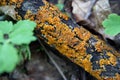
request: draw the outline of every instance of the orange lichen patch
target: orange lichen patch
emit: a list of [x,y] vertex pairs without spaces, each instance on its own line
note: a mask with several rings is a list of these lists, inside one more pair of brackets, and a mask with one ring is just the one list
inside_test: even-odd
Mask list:
[[81,56],[86,55],[86,50],[85,45],[86,47],[86,43],[87,42],[83,41],[79,43],[79,45],[74,46],[74,48],[76,51],[80,51],[81,55],[80,53]]
[[[86,71],[90,72],[92,67],[91,66],[93,65],[90,62],[91,55],[88,55],[85,57],[85,59],[82,60],[84,62],[82,64],[83,64],[83,66],[85,68]],[[91,67],[91,68],[90,68]]]
[[44,30],[47,31],[54,31],[56,29],[51,25],[44,24]]
[[6,0],[1,0],[0,2],[0,6],[5,5],[7,4]]
[[101,71],[91,71],[91,75],[92,74],[96,77],[97,77],[98,80],[104,80],[104,78],[102,79],[103,78],[99,76],[101,73]]
[[102,52],[103,49],[102,42],[100,42],[98,41],[95,45],[95,49],[100,52]]
[[116,62],[116,57],[112,54],[109,52],[106,54],[110,57],[107,59],[100,59],[99,63],[101,68],[102,67],[105,65],[111,65],[115,66],[117,61]]
[[0,6],[11,5],[17,5],[15,6],[20,7],[20,4],[24,1],[22,0],[1,0],[0,2]]
[[22,20],[22,17],[20,15],[16,14],[16,19],[18,20]]
[[106,43],[102,41],[99,41],[95,43],[95,48],[98,52],[102,52],[102,50],[107,49],[105,50],[110,50],[110,48],[109,47],[104,45]]
[[116,77],[116,79],[114,80],[120,80],[120,76],[117,72]]
[[25,14],[24,19],[28,19],[33,21],[35,16],[34,16],[30,10],[29,9],[26,13],[26,16]]
[[83,41],[88,41],[86,40],[90,39],[91,34],[90,33],[90,32],[85,29],[81,27],[80,26],[80,30],[77,26],[74,30],[74,31],[80,39],[85,40]]
[[108,59],[100,59],[99,63],[100,65],[100,67],[104,67],[104,65],[110,65],[111,64],[109,60],[108,62]]
[[111,50],[115,51],[113,49],[107,45],[105,45],[105,42],[101,40],[99,40],[99,41],[95,43],[95,48],[98,52],[102,52],[104,49],[108,51]]
[[114,54],[109,53],[111,52],[107,52],[107,54],[109,57],[108,61],[114,66],[115,66],[117,61],[115,56],[114,55]]

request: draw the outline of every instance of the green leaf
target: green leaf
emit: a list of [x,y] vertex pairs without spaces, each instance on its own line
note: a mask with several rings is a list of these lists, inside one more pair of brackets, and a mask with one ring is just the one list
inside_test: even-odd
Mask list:
[[4,34],[8,34],[11,30],[12,32],[13,24],[12,22],[4,21],[0,21],[0,29],[3,33]]
[[105,29],[105,33],[109,35],[114,36],[118,34],[119,32],[120,34],[120,16],[119,16],[116,14],[110,14],[108,17],[108,19],[105,19],[102,24]]
[[[2,44],[0,44],[0,73],[7,72],[12,72],[13,70],[19,62],[21,60],[21,56],[19,56],[23,54],[18,54],[19,52],[19,50],[18,50],[12,46],[17,45],[21,46],[23,44],[27,44],[27,45],[32,41],[36,40],[36,37],[33,36],[33,31],[36,26],[36,23],[32,21],[28,20],[22,20],[24,21],[19,21],[14,25],[13,26],[12,22],[5,21],[1,21],[0,24],[0,43],[4,43]],[[8,38],[4,39],[4,34],[7,34],[8,36]],[[30,57],[30,53],[28,56],[26,53],[26,56]]]
[[64,8],[64,4],[63,4],[60,3],[55,5],[61,10]]
[[0,46],[0,73],[7,72],[12,72],[15,68],[19,61],[19,57],[18,56],[17,51],[12,45],[8,44],[4,44],[3,46]]
[[33,31],[36,26],[36,23],[32,21],[28,20],[21,20],[17,22],[14,26],[14,30],[22,28],[26,29],[24,28],[26,28],[31,31]]
[[36,25],[36,23],[32,21],[26,20],[22,21],[20,21],[16,24],[15,24],[14,28],[15,27],[13,32],[12,32],[9,34],[10,40],[13,44],[19,45],[24,44],[28,44],[32,41],[36,40],[36,39],[33,35],[33,31]]
[[3,42],[4,42],[3,33],[4,32],[0,31],[0,43]]
[[36,40],[37,39],[33,36],[33,32],[31,32],[27,30],[23,29],[18,29],[20,30],[17,30],[12,33],[11,33],[9,37],[10,37],[10,41],[14,44],[19,45],[24,44],[28,44],[32,41]]

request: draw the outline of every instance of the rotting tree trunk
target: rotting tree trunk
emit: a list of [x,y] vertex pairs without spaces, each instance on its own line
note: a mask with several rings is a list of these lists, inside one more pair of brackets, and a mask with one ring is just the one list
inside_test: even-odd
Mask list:
[[82,27],[75,24],[70,20],[68,16],[62,13],[58,10],[58,8],[51,4],[50,4],[44,0],[10,0],[7,2],[8,0],[2,0],[0,3],[0,5],[9,5],[13,4],[16,5],[16,12],[18,12],[18,14],[16,14],[16,18],[19,20],[20,19],[29,19],[36,22],[37,24],[36,30],[40,33],[39,34],[35,34],[40,38],[38,39],[43,39],[46,43],[58,50],[60,53],[68,58],[73,62],[82,67],[88,72],[99,80],[120,80],[120,53],[119,53],[106,44],[105,42],[101,40],[96,36],[92,34],[88,31]]

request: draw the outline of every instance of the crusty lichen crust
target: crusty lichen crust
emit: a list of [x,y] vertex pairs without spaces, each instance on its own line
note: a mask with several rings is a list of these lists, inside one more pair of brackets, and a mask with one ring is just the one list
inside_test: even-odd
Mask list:
[[[41,39],[42,39],[52,47],[56,48],[60,53],[67,57],[73,62],[82,67],[88,72],[99,80],[120,80],[120,70],[119,72],[120,66],[120,54],[110,47],[111,46],[106,45],[106,43],[82,27],[77,26],[71,29],[70,26],[73,26],[65,23],[66,22],[70,20],[68,16],[67,15],[60,12],[57,7],[51,4],[50,4],[44,0],[43,1],[44,5],[39,8],[36,14],[34,13],[33,15],[32,11],[28,10],[26,12],[24,16],[18,15],[16,16],[19,16],[23,18],[24,19],[29,19],[36,22],[37,24],[36,30],[40,32],[41,33],[36,35]],[[24,5],[24,0],[23,3]],[[14,0],[10,0],[12,1]],[[74,24],[73,22],[72,24]]]
[[9,5],[16,5],[18,8],[20,5],[24,0],[0,0],[0,6]]

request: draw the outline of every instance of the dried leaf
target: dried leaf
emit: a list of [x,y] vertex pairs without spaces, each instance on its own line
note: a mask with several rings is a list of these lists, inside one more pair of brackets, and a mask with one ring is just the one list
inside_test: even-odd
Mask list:
[[73,0],[72,5],[73,9],[72,12],[74,15],[76,19],[76,21],[79,21],[84,20],[85,15],[86,15],[90,5],[90,1],[86,2],[85,2],[81,0]]
[[4,13],[6,15],[10,15],[8,16],[12,17],[15,21],[16,19],[15,15],[16,17],[15,13],[16,15],[15,6],[11,5],[12,6],[0,6],[0,12]]

